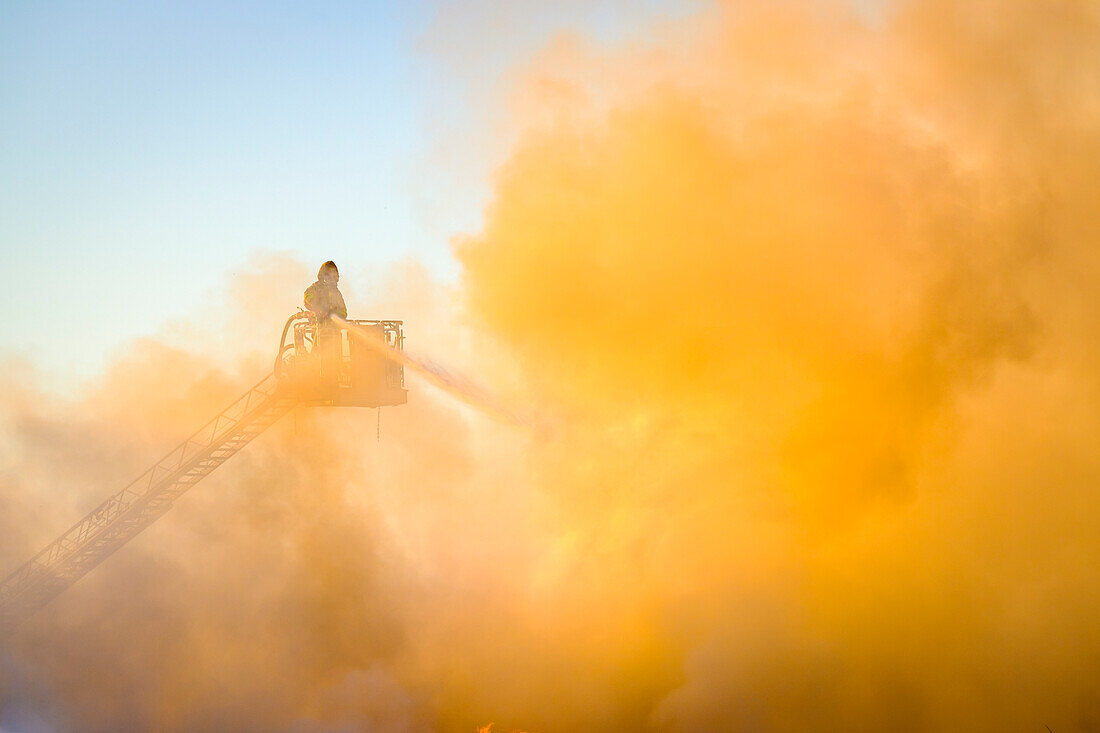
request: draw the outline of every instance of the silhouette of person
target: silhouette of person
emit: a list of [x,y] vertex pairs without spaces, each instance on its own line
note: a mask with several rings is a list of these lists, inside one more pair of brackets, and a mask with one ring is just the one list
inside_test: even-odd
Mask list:
[[339,274],[337,267],[333,261],[325,261],[318,270],[317,281],[307,288],[304,294],[304,303],[306,308],[317,316],[319,322],[323,324],[328,322],[331,315],[336,315],[342,318],[347,318],[347,310],[343,297],[338,288]]
[[327,261],[319,269],[317,279],[304,293],[304,302],[307,309],[315,316],[317,324],[316,337],[312,351],[319,357],[318,365],[322,382],[336,384],[343,367],[343,346],[340,328],[331,320],[330,316],[347,317],[347,310],[343,297],[338,288],[339,274],[335,262]]

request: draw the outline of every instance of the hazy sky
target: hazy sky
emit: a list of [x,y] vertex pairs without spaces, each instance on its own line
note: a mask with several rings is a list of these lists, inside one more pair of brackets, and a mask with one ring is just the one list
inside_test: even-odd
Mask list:
[[29,359],[61,380],[91,374],[126,340],[153,332],[169,320],[192,311],[258,250],[289,251],[308,261],[333,258],[347,271],[409,256],[418,257],[443,278],[455,275],[447,238],[478,227],[490,167],[481,149],[492,140],[490,101],[504,74],[565,28],[605,42],[628,37],[663,15],[676,16],[698,6],[688,0],[653,0],[646,2],[468,3],[392,2],[229,3],[223,2],[6,2],[0,5],[0,282],[14,308],[3,350]]

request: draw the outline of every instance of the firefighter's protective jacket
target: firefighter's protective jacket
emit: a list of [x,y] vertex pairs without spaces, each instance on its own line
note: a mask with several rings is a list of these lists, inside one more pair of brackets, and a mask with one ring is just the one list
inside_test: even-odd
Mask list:
[[319,316],[322,320],[326,320],[329,315],[336,315],[342,318],[347,318],[347,310],[343,297],[336,285],[326,280],[319,280],[306,289],[304,296],[304,303],[307,309]]

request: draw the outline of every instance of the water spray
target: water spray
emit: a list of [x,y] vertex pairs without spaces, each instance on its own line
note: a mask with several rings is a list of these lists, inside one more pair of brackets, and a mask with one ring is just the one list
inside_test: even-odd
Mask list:
[[430,359],[412,355],[389,344],[375,334],[337,315],[331,315],[332,320],[345,329],[349,335],[371,348],[384,354],[388,358],[415,372],[437,387],[468,405],[472,406],[489,415],[517,427],[531,427],[530,423],[507,408],[489,391],[462,375],[455,373]]

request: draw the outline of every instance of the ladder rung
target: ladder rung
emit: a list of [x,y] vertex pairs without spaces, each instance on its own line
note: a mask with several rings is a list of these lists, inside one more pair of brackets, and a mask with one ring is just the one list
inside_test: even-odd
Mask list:
[[228,409],[197,432],[142,475],[138,480],[110,498],[34,558],[0,582],[0,634],[8,631],[101,562],[170,508],[183,493],[239,451],[290,409],[293,403],[282,399],[273,401],[274,377],[269,378],[250,390]]

